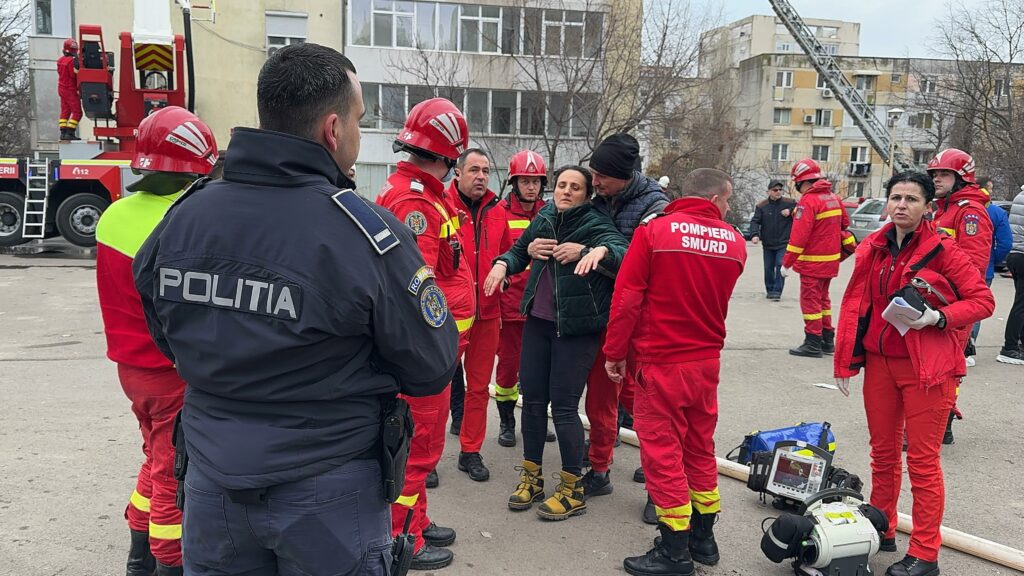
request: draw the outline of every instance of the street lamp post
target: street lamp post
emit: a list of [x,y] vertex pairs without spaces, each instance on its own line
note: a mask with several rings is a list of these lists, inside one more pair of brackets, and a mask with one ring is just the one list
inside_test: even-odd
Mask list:
[[[887,113],[890,142],[889,152],[887,165],[890,178],[894,171],[895,159],[894,160],[896,146],[895,141],[895,129],[897,124],[905,112],[902,108],[890,108]],[[880,190],[884,189],[884,184],[886,180],[884,172],[880,179]]]

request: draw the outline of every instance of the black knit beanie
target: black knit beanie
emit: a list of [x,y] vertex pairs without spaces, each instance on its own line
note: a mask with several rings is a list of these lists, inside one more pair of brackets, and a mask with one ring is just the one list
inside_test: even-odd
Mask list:
[[625,133],[616,133],[603,140],[593,152],[589,164],[591,169],[603,175],[624,180],[630,179],[639,160],[639,145],[636,139]]

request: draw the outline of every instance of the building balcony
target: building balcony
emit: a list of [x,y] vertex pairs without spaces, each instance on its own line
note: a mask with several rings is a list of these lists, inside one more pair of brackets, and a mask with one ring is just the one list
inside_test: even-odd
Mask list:
[[848,169],[848,176],[855,177],[861,177],[870,175],[871,164],[867,162],[850,162]]
[[832,127],[824,127],[816,126],[812,128],[812,137],[817,138],[835,138],[835,129]]

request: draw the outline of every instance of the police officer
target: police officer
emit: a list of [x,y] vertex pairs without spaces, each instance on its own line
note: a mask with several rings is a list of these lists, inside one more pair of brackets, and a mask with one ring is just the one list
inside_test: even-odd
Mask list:
[[[286,47],[268,59],[259,74],[257,94],[260,129],[236,128],[229,146],[223,179],[192,187],[174,205],[135,258],[135,277],[151,331],[162,352],[174,361],[187,386],[181,419],[189,463],[184,485],[183,557],[186,574],[386,574],[393,539],[381,475],[381,415],[396,393],[417,396],[436,394],[447,386],[454,369],[458,334],[443,293],[435,284],[408,229],[386,211],[359,198],[347,174],[359,152],[359,119],[365,111],[353,63],[331,48],[307,43]],[[186,147],[197,145],[194,133],[176,130],[174,143]]]
[[[103,214],[97,226],[97,288],[106,337],[108,357],[118,365],[118,375],[123,391],[130,400],[142,433],[145,457],[125,513],[131,532],[131,545],[127,562],[127,576],[150,576],[155,572],[161,576],[181,575],[181,512],[176,505],[177,482],[173,474],[175,455],[172,439],[174,421],[182,406],[185,385],[172,364],[156,347],[147,326],[132,272],[133,257],[174,201],[193,180],[211,172],[218,158],[215,137],[206,124],[183,108],[172,106],[155,111],[140,124],[132,168],[144,177],[127,187],[133,194],[111,205]],[[186,132],[200,145],[180,146],[176,134]]]

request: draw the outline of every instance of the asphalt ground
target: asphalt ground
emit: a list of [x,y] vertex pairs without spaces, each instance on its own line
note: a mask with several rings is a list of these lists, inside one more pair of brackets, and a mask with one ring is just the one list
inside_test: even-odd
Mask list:
[[[129,539],[123,513],[142,456],[136,422],[118,384],[114,365],[106,359],[90,254],[51,241],[22,255],[0,255],[0,575],[105,575],[122,573]],[[504,505],[516,482],[522,447],[502,448],[496,443],[497,415],[492,405],[483,456],[492,473],[489,482],[475,483],[457,469],[458,439],[451,435],[438,470],[442,485],[430,493],[431,518],[458,531],[453,565],[436,573],[448,575],[533,574],[623,574],[622,558],[646,552],[656,531],[639,520],[646,492],[629,478],[639,463],[639,450],[625,444],[616,451],[612,472],[614,494],[591,499],[587,514],[562,522],[543,522],[532,511],[513,513]],[[830,420],[838,440],[836,464],[860,475],[870,485],[867,435],[859,378],[854,380],[850,399],[815,384],[831,383],[831,360],[794,358],[785,352],[803,337],[796,282],[791,278],[780,303],[764,299],[760,247],[749,245],[750,261],[733,297],[722,367],[717,451],[722,457],[753,429],[767,429],[805,421]],[[962,387],[960,405],[967,418],[955,425],[956,443],[942,451],[948,497],[944,525],[1016,548],[1024,547],[1024,491],[1021,486],[1024,368],[995,362],[1013,292],[1010,280],[997,277],[993,287],[997,302],[996,315],[982,325],[978,361]],[[773,565],[760,553],[761,519],[777,515],[737,480],[721,478],[723,513],[715,530],[723,558],[717,567],[698,567],[698,575],[791,575],[788,565]],[[1009,569],[944,548],[940,560],[943,574],[969,576],[1018,573]],[[899,553],[879,553],[871,564],[878,575],[906,552],[907,536],[898,535]],[[831,290],[835,311],[853,262],[847,262]],[[547,444],[548,476],[558,469],[557,444]],[[905,478],[900,511],[911,511],[909,483]]]

